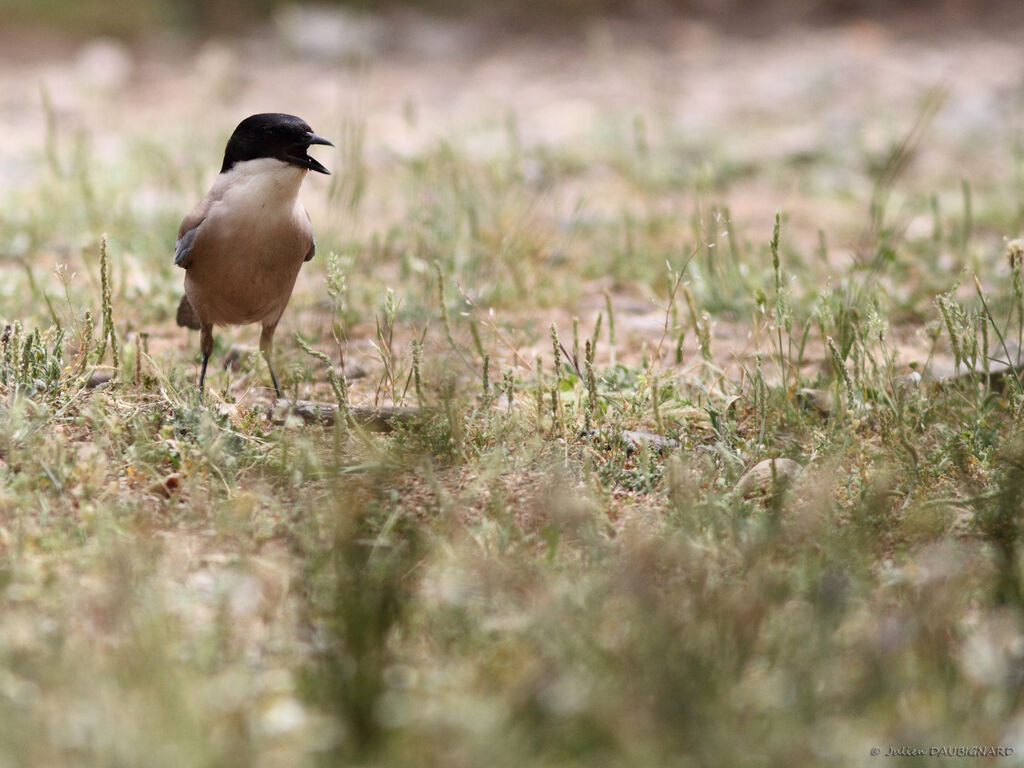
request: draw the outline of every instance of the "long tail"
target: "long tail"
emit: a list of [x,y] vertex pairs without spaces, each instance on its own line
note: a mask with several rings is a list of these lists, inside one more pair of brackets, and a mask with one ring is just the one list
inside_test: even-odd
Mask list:
[[185,327],[195,330],[200,330],[200,321],[194,309],[190,303],[187,296],[183,295],[177,309],[176,322],[178,326]]

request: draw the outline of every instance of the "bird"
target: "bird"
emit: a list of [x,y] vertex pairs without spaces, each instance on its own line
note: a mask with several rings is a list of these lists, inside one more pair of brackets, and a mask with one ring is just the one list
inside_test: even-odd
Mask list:
[[177,325],[200,331],[201,368],[198,387],[203,392],[208,362],[214,346],[213,326],[261,323],[260,351],[267,363],[277,399],[283,396],[272,362],[274,332],[289,301],[301,266],[315,256],[316,244],[311,221],[297,194],[309,171],[329,175],[329,170],[307,152],[312,145],[334,146],[332,142],[316,134],[305,120],[286,113],[259,113],[240,121],[227,142],[221,169],[207,194],[181,222],[175,245],[174,264],[185,270],[184,291],[176,315]]

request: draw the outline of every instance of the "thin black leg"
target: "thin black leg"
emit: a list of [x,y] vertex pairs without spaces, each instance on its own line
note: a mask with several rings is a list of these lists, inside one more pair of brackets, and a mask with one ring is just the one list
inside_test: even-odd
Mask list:
[[200,375],[199,380],[199,391],[202,392],[204,391],[204,385],[208,362],[210,355],[205,353],[203,356]]
[[282,393],[275,373],[269,355],[265,356],[272,381],[276,396],[276,398],[281,399],[282,397]]
[[200,350],[203,356],[199,384],[199,390],[201,394],[204,389],[204,385],[208,362],[214,348],[213,329],[212,324],[201,323],[200,334]]
[[273,325],[264,325],[262,329],[260,341],[260,350],[267,363],[277,399],[282,399],[282,393],[271,360],[273,353],[273,336],[276,326],[276,319]]

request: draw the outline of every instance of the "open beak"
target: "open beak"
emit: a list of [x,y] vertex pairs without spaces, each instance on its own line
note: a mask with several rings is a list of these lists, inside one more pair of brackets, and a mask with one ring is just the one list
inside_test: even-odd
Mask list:
[[305,138],[303,142],[294,146],[295,154],[288,154],[294,163],[306,169],[327,175],[330,175],[329,170],[314,158],[308,155],[308,148],[312,145],[319,145],[334,146],[332,142],[310,131]]

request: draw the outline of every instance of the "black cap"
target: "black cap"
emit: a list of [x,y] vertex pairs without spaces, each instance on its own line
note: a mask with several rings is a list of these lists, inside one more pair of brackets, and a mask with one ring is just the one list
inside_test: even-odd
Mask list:
[[330,141],[315,134],[307,123],[299,117],[280,113],[262,113],[248,117],[237,126],[226,147],[221,173],[229,171],[236,163],[261,158],[274,158],[299,167],[325,174],[330,173],[321,163],[307,154],[308,146],[315,144],[334,146]]

